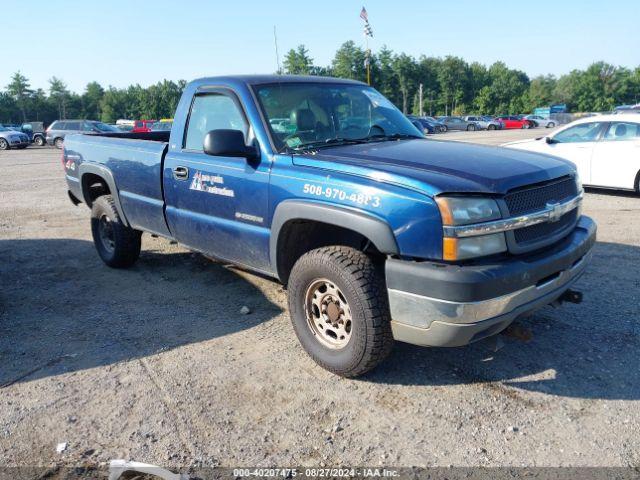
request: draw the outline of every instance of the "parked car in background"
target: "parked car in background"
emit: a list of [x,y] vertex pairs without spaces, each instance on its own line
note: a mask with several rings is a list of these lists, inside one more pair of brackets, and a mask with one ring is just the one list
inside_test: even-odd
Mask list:
[[431,116],[425,116],[421,118],[423,118],[432,123],[436,127],[437,133],[443,133],[447,131],[447,129],[446,125],[435,118]]
[[173,119],[163,119],[151,125],[151,131],[170,131],[173,124]]
[[543,117],[539,115],[528,115],[523,118],[532,122],[534,127],[539,127],[537,126],[548,128],[554,128],[559,123],[553,119]]
[[21,131],[26,134],[30,138],[30,142],[38,146],[44,146],[46,143],[46,134],[43,122],[29,122],[21,125]]
[[434,123],[430,121],[424,117],[410,115],[407,116],[418,129],[426,134],[431,134],[440,133],[441,129]]
[[499,116],[495,119],[503,124],[503,129],[526,129],[531,128],[534,126],[532,121],[522,118],[516,115],[502,115],[504,116]]
[[30,140],[28,136],[24,133],[19,131],[14,128],[10,128],[0,125],[0,150],[7,150],[13,148],[24,149],[30,144]]
[[502,124],[499,122],[492,119],[480,116],[466,116],[462,118],[468,122],[475,123],[479,128],[485,130],[496,130],[502,128]]
[[64,143],[64,139],[67,134],[76,133],[97,133],[120,132],[118,128],[109,125],[102,122],[86,120],[57,120],[50,125],[46,132],[46,140],[49,145],[55,146],[58,148],[62,148]]
[[131,131],[134,133],[142,133],[149,132],[151,131],[151,127],[155,122],[156,124],[156,120],[136,120],[133,128]]
[[462,130],[473,131],[481,129],[479,125],[475,122],[471,122],[467,121],[460,117],[456,116],[445,116],[441,117],[436,118],[446,126],[447,130]]
[[587,185],[603,187],[634,190],[640,194],[640,114],[616,114],[583,118],[568,124],[550,135],[531,140],[513,142],[503,145],[507,147],[550,154],[573,162],[576,166],[582,182]]

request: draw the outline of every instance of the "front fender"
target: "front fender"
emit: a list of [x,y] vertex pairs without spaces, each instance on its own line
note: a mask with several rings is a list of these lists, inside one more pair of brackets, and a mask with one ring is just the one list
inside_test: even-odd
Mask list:
[[277,252],[279,235],[282,228],[289,220],[311,220],[342,227],[358,232],[368,238],[380,252],[390,255],[397,255],[399,251],[394,234],[390,226],[382,220],[359,210],[310,200],[283,200],[276,208],[272,221],[270,243],[270,261],[274,271],[277,271]]

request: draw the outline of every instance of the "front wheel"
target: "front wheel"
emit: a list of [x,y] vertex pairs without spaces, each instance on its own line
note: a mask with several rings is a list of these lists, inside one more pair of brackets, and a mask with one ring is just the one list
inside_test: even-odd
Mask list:
[[476,126],[472,124],[467,126],[467,131],[474,131],[476,130]]
[[526,122],[524,124],[523,122],[522,129],[528,129],[530,128],[530,124]]
[[487,129],[490,130],[496,130],[496,126],[494,125],[488,125]]
[[288,301],[291,318],[296,335],[306,352],[322,367],[338,375],[346,377],[356,377],[373,369],[388,356],[393,344],[390,322],[390,316],[383,271],[369,256],[357,250],[342,246],[330,246],[311,251],[301,257],[293,267],[288,284]]
[[60,138],[56,138],[54,141],[54,146],[59,149],[62,149],[64,144],[64,139]]
[[141,232],[124,225],[119,216],[113,197],[108,194],[97,198],[92,205],[91,216],[91,227],[94,244],[101,259],[109,266],[113,268],[127,268],[134,264],[139,256],[141,248]]
[[34,144],[37,146],[44,146],[45,142],[44,138],[43,138],[39,136],[34,138]]
[[8,150],[9,148],[9,144],[7,140],[3,138],[0,138],[0,150]]
[[555,127],[555,123],[554,122],[550,122],[547,124],[547,128],[553,128]]

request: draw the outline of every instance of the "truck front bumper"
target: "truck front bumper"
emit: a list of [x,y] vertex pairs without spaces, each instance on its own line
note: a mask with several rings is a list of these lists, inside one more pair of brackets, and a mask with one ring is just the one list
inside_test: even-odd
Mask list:
[[506,260],[481,262],[465,265],[458,265],[390,259],[386,264],[386,276],[392,320],[392,331],[396,340],[423,346],[445,346],[449,347],[465,345],[498,333],[505,328],[517,317],[531,312],[557,300],[583,273],[591,258],[596,236],[596,225],[590,218],[582,216],[572,233],[557,244],[541,252],[511,258]]

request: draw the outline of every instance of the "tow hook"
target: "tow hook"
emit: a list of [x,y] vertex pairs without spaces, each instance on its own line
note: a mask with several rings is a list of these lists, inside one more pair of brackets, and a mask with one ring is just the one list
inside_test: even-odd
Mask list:
[[582,303],[583,299],[583,293],[579,291],[568,289],[556,300],[552,303],[553,307],[562,305],[561,304],[566,302],[571,303],[578,304]]

